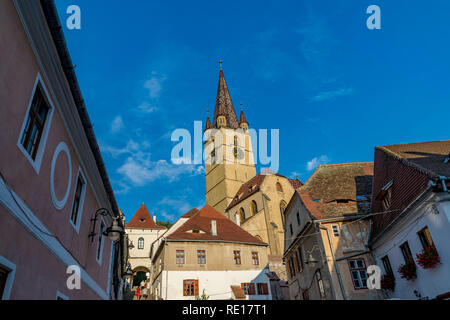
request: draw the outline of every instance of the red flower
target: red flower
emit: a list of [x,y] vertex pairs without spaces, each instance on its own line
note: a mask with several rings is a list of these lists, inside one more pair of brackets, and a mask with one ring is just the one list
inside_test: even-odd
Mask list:
[[400,273],[402,279],[403,278],[404,278],[408,280],[415,279],[416,277],[416,266],[413,259],[411,257],[408,262],[402,265],[398,268],[398,272]]
[[432,246],[425,247],[419,254],[416,254],[418,264],[422,266],[422,268],[427,269],[432,268],[439,263],[440,263],[440,258],[438,253],[434,245],[430,245]]

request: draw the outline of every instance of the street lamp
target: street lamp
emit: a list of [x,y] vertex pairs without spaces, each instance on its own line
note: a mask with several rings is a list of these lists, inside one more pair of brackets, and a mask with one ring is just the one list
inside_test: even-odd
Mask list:
[[315,244],[310,251],[306,250],[307,251],[308,257],[306,261],[305,260],[305,264],[307,264],[311,267],[315,267],[319,262],[312,254],[313,251],[318,250],[321,252],[321,251],[318,245],[316,244]]
[[112,225],[107,228],[103,233],[103,235],[107,236],[111,241],[115,241],[119,240],[121,235],[125,233],[123,227],[119,226],[119,222],[117,221],[121,218],[113,216],[106,208],[101,208],[96,211],[94,218],[91,218],[91,221],[94,221],[93,228],[89,235],[90,238],[91,236],[91,242],[93,241],[95,234],[96,236],[95,230],[96,222],[98,218],[99,215],[104,216],[102,217],[109,216],[113,219]]
[[124,274],[124,277],[128,279],[129,279],[133,276],[133,272],[131,268],[131,265],[128,265],[127,269]]
[[135,247],[132,241],[131,240],[128,246],[129,249],[133,249]]

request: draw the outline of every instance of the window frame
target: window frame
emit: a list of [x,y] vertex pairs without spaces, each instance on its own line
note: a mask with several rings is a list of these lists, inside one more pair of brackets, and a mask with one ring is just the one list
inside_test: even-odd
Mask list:
[[296,216],[298,226],[302,225],[301,224],[300,213],[301,212],[297,211]]
[[103,264],[102,263],[104,244],[105,242],[103,238],[104,238],[103,232],[106,230],[106,224],[103,219],[102,217],[100,220],[99,229],[97,246],[96,251],[96,260],[99,265]]
[[233,257],[235,265],[241,265],[242,263],[240,252],[240,250],[234,250],[233,253]]
[[252,254],[252,265],[257,266],[259,266],[259,256],[258,252],[253,251],[251,254]]
[[[348,264],[350,273],[350,276],[352,280],[353,286],[355,290],[363,290],[368,289],[367,284],[368,277],[367,272],[367,266],[366,262],[364,258],[359,258],[361,259],[347,259]],[[357,272],[358,277],[357,278],[358,282],[362,285],[358,288],[355,284],[355,279],[353,273],[353,272]],[[364,272],[365,276],[365,285],[364,287],[363,279],[361,276],[361,272]],[[358,267],[358,261],[362,261],[363,263],[363,267]],[[356,262],[356,266],[354,269],[351,265],[351,261],[352,262],[354,261]]]
[[200,265],[206,265],[206,250],[204,249],[199,249],[201,250],[197,250],[197,263]]
[[[36,79],[32,90],[26,110],[23,122],[20,130],[18,139],[16,145],[30,163],[33,168],[37,174],[39,174],[48,137],[54,113],[55,107],[51,99],[47,89],[41,77],[40,73],[37,73]],[[28,152],[22,144],[31,109],[31,106],[38,87],[45,101],[47,102],[48,110],[44,123],[34,159]]]
[[320,270],[318,270],[318,272],[316,274],[316,278],[319,291],[320,297],[323,298],[321,299],[326,298],[326,292],[324,287],[322,275]]
[[0,268],[1,268],[7,272],[6,277],[5,284],[4,286],[2,295],[0,295],[0,300],[9,300],[13,285],[16,271],[16,265],[2,256],[0,256]]
[[[69,220],[71,224],[75,229],[78,234],[79,234],[79,229],[80,229],[83,212],[85,198],[87,186],[87,181],[81,169],[79,167],[78,171],[74,192],[72,204],[71,208],[72,208]],[[80,177],[83,182],[82,190],[81,191],[80,198],[78,203],[78,207],[76,217],[76,223],[74,223],[72,219],[74,206],[75,204],[75,200],[78,184]]]
[[145,246],[145,239],[143,237],[139,237],[137,243],[138,241],[138,244],[137,249],[140,250],[144,250]]
[[[199,288],[199,280],[197,279],[186,279],[184,280],[183,281],[183,296],[198,296]],[[191,285],[192,290],[188,289],[187,285]]]
[[417,232],[418,237],[423,248],[424,249],[430,246],[434,246],[434,242],[431,236],[428,226],[426,226]]
[[408,241],[404,241],[399,247],[405,262],[405,263],[409,263],[411,259],[412,260],[414,264],[415,263]]
[[390,260],[388,255],[386,255],[381,258],[381,261],[386,275],[389,275],[394,277],[394,274]]
[[[340,232],[341,228],[340,228],[339,224],[331,224],[331,228],[333,235],[334,238],[339,238],[340,236]],[[336,228],[338,229],[335,229]]]
[[257,295],[268,295],[268,284],[266,283],[257,283]]
[[244,282],[246,283],[241,283],[241,287],[244,292],[244,294],[249,296],[252,295],[256,295],[255,284],[250,282]]
[[295,252],[297,260],[298,271],[300,274],[303,270],[304,266],[303,256],[302,247],[300,246],[298,246],[297,250]]
[[[181,265],[185,264],[185,250],[176,250],[176,263],[177,265]],[[178,261],[183,261],[181,262]]]

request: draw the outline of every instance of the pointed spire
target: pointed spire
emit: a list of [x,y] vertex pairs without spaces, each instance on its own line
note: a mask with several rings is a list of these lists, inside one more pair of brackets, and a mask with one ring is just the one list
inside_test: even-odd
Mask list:
[[209,129],[211,129],[211,123],[209,115],[209,110],[207,110],[207,118],[205,128],[204,132],[205,131]]
[[227,126],[228,127],[235,129],[239,127],[239,124],[231,98],[225,79],[222,68],[222,61],[220,61],[220,68],[219,81],[216,99],[216,103],[214,112],[213,123],[213,128],[218,128],[217,123],[217,118],[220,113],[225,116],[226,120]]
[[240,103],[241,107],[240,119],[239,124],[245,123],[248,124],[248,123],[245,117],[242,106],[244,104]]

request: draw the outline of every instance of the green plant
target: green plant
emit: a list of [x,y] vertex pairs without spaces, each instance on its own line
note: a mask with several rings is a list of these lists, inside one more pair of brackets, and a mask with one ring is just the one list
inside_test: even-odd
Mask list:
[[196,300],[209,300],[210,297],[206,295],[204,288],[201,296],[196,296]]

